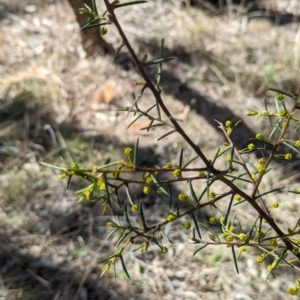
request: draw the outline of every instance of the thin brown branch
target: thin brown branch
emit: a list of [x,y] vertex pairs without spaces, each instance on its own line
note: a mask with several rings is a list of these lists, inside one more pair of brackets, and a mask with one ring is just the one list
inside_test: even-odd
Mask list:
[[114,12],[115,7],[114,4],[110,4],[108,0],[104,0],[107,9],[110,15],[110,20],[115,26],[117,30],[121,37],[124,44],[127,48],[133,60],[136,67],[143,78],[147,86],[153,94],[157,102],[163,111],[175,128],[176,130],[184,139],[191,147],[195,152],[202,160],[208,169],[210,173],[216,174],[220,173],[213,166],[212,164],[206,157],[202,151],[199,146],[196,145],[184,131],[182,128],[174,118],[170,112],[165,105],[161,97],[161,91],[157,90],[156,88],[146,73],[143,67],[143,63],[140,62],[136,54],[126,36],[118,21]]
[[[185,132],[172,115],[165,105],[161,97],[161,91],[155,87],[151,80],[147,75],[143,67],[143,63],[138,58],[119,23],[114,12],[115,5],[108,2],[108,0],[104,0],[105,4],[107,8],[110,21],[114,24],[124,44],[127,48],[133,60],[136,67],[143,78],[146,85],[151,91],[158,104],[173,125],[176,130],[190,146],[204,163],[209,173],[215,175],[217,179],[232,189],[226,194],[240,194],[259,214],[261,218],[265,219],[268,223],[282,240],[288,250],[293,253],[293,245],[288,239],[284,238],[285,235],[274,221],[273,218],[256,203],[255,197],[262,178],[262,173],[255,184],[253,191],[252,196],[248,195],[236,186],[231,181],[224,177],[225,173],[214,168],[212,163],[204,154],[198,145],[195,144]],[[203,206],[211,204],[224,197],[224,195],[219,199],[219,197],[203,204],[197,206],[177,217],[181,217],[187,214],[190,214]],[[273,155],[270,156],[265,165],[267,167],[274,157],[274,152],[278,146],[283,136],[282,134],[279,140],[273,151]],[[147,231],[160,227],[168,223],[168,221],[164,221],[158,225],[147,228]],[[300,254],[293,254],[300,260]],[[284,129],[281,134],[285,133]],[[297,104],[295,104],[296,109]]]
[[[247,173],[252,182],[253,182],[254,188],[255,190],[255,182],[252,178],[251,173],[248,168],[246,164],[242,158],[238,150],[235,146],[225,128],[223,124],[220,122],[216,120],[215,120],[219,125],[219,127],[223,132],[225,136],[231,147],[233,147],[235,154],[240,162]],[[262,198],[261,197],[259,198],[262,206],[263,206],[265,212],[269,217],[270,215],[270,214]],[[258,188],[255,194],[259,194],[259,191]],[[252,194],[253,201],[255,201],[254,195]]]

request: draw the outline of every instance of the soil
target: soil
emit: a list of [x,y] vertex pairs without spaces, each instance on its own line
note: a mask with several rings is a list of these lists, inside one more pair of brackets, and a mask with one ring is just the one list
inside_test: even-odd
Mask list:
[[[259,251],[249,249],[239,260],[239,275],[236,271],[230,247],[207,247],[193,256],[194,251],[201,246],[190,243],[190,232],[183,228],[181,221],[166,225],[165,232],[173,242],[163,241],[169,252],[163,255],[155,244],[146,252],[126,252],[125,260],[132,280],[128,280],[121,264],[116,264],[117,278],[115,282],[111,271],[100,277],[102,265],[94,262],[115,252],[116,239],[105,240],[110,230],[105,223],[121,212],[114,206],[104,213],[100,202],[78,202],[77,190],[85,186],[85,182],[75,177],[67,191],[65,181],[56,180],[59,172],[41,165],[41,161],[59,166],[75,161],[88,168],[124,158],[123,149],[140,141],[139,163],[143,166],[162,166],[169,162],[178,163],[180,149],[184,148],[185,161],[195,156],[179,135],[170,135],[158,143],[157,139],[166,132],[161,127],[147,132],[141,129],[149,125],[147,118],[141,118],[127,129],[135,117],[120,109],[133,106],[132,94],[140,93],[141,78],[124,48],[117,57],[97,53],[87,56],[81,43],[80,31],[74,14],[67,1],[7,0],[0,2],[0,204],[0,299],[111,299],[161,299],[165,300],[190,299],[290,299],[286,289],[294,285],[299,273],[291,268],[282,267],[267,279],[267,266],[272,260],[259,265],[256,261]],[[164,55],[178,58],[164,65],[162,74],[163,98],[175,118],[183,119],[182,125],[189,136],[211,160],[226,139],[216,122],[243,120],[231,138],[239,149],[247,146],[248,140],[258,132],[268,132],[268,123],[262,119],[255,123],[245,115],[247,108],[264,111],[263,98],[272,106],[275,94],[266,89],[271,86],[287,90],[291,87],[297,89],[300,59],[299,25],[294,18],[282,27],[261,14],[259,18],[249,17],[243,7],[233,6],[219,14],[206,7],[182,7],[178,1],[150,1],[146,4],[124,7],[118,14],[122,26],[140,58],[147,52],[149,59],[156,59],[161,39],[165,39]],[[268,203],[280,202],[280,212],[273,215],[286,232],[298,220],[299,202],[295,196],[287,196],[278,192],[267,199]],[[157,199],[153,193],[145,198],[139,186],[132,186],[133,198],[144,201],[146,218],[153,223],[164,220],[168,208],[164,199]],[[293,166],[274,165],[275,176],[266,177],[263,187],[288,186],[297,189],[298,173],[292,170],[297,166],[297,160]],[[235,212],[249,225],[257,215],[241,204]],[[147,109],[154,102],[151,93],[147,89],[139,101],[141,109]],[[113,29],[108,27],[107,42],[116,48],[121,40]],[[197,217],[205,224],[212,213],[209,208],[200,212]],[[300,3],[290,0],[286,13],[297,12]],[[153,66],[145,69],[152,79],[157,71]],[[215,187],[216,194],[224,192],[224,186]],[[278,3],[278,12],[282,11],[282,1],[272,1]],[[175,186],[174,195],[179,193],[181,186]],[[252,154],[248,162],[254,162],[257,158]],[[218,164],[221,169],[226,163],[225,159]],[[99,11],[103,9],[103,1],[99,1]],[[204,187],[200,183],[196,191]],[[124,191],[121,199],[127,199]]]

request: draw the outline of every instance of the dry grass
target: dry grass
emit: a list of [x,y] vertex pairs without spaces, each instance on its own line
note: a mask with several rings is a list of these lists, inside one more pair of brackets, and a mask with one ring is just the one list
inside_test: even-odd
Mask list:
[[[41,161],[60,163],[60,155],[69,161],[75,160],[88,166],[102,164],[108,157],[112,160],[119,158],[124,145],[132,144],[139,135],[145,157],[158,158],[163,162],[176,159],[177,148],[184,145],[182,139],[173,136],[156,145],[156,139],[162,132],[158,130],[145,136],[138,130],[145,125],[144,119],[126,131],[126,126],[131,120],[118,111],[117,107],[131,105],[131,92],[139,90],[131,84],[140,80],[131,64],[106,57],[86,58],[80,43],[80,34],[73,14],[66,1],[0,1],[1,15],[0,58],[0,221],[0,298],[7,299],[196,299],[289,299],[285,292],[297,277],[291,270],[279,270],[276,277],[265,281],[267,266],[255,264],[255,253],[246,253],[240,261],[240,276],[235,272],[230,250],[221,248],[207,248],[193,257],[194,245],[188,244],[188,232],[183,231],[180,223],[166,229],[175,244],[169,245],[169,253],[163,257],[154,247],[147,253],[134,255],[129,253],[126,259],[133,280],[128,281],[118,265],[119,280],[115,284],[110,274],[99,279],[101,268],[92,262],[114,251],[113,245],[104,239],[108,231],[105,225],[108,217],[113,215],[113,210],[102,216],[100,204],[77,204],[74,191],[84,183],[76,180],[66,193],[64,183],[58,182],[52,171],[40,166]],[[212,15],[211,11],[188,7],[182,10],[176,1],[149,1],[148,4],[124,9],[120,14],[122,25],[141,57],[146,52],[155,58],[161,38],[165,37],[166,55],[176,55],[178,60],[165,66],[163,78],[166,88],[164,99],[177,117],[185,119],[184,127],[193,140],[200,145],[209,156],[223,142],[223,137],[213,120],[244,119],[235,139],[240,146],[258,130],[267,130],[264,121],[254,125],[250,119],[244,117],[247,108],[261,109],[264,95],[271,104],[273,95],[265,90],[269,86],[287,89],[298,84],[300,57],[300,28],[298,22],[278,27],[263,19],[248,19],[237,6],[222,15]],[[280,214],[274,215],[285,229],[298,219],[299,205],[296,198],[276,194],[267,201],[280,201]],[[274,175],[263,182],[264,186],[289,185],[297,188],[295,177],[281,176],[282,169],[277,166]],[[155,221],[162,218],[162,203],[157,202],[146,211]],[[245,211],[243,206],[236,211],[250,222],[254,212]],[[110,43],[117,44],[120,40],[110,28],[108,36]],[[146,92],[141,104],[145,107],[153,100]],[[290,0],[289,6],[299,10],[299,2]],[[187,148],[186,159],[193,155]]]

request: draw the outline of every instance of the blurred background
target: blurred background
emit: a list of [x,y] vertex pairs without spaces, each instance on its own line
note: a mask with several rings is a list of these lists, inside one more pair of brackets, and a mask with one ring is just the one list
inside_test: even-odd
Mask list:
[[[145,165],[162,165],[169,161],[177,163],[179,149],[186,146],[181,138],[173,135],[157,144],[157,139],[162,133],[161,128],[147,134],[139,129],[148,125],[147,120],[141,119],[128,129],[132,117],[119,111],[119,107],[132,106],[132,93],[139,94],[139,88],[133,84],[141,80],[124,48],[116,58],[113,51],[122,43],[114,28],[107,27],[108,33],[101,38],[97,28],[81,32],[79,25],[87,18],[75,14],[72,7],[83,7],[84,0],[0,0],[0,275],[0,299],[165,299],[238,299],[290,299],[285,290],[298,278],[292,270],[280,269],[274,278],[266,279],[266,265],[257,265],[255,251],[246,253],[240,261],[240,275],[236,274],[230,251],[226,248],[209,247],[192,257],[196,247],[189,242],[189,233],[180,223],[165,227],[174,244],[167,244],[169,251],[165,256],[153,247],[146,253],[128,253],[126,261],[132,280],[127,280],[121,266],[117,266],[119,276],[116,283],[110,273],[100,278],[101,267],[93,262],[115,251],[113,243],[104,239],[109,232],[105,222],[116,213],[112,208],[103,216],[100,203],[78,203],[75,191],[84,186],[84,182],[75,178],[66,192],[66,182],[57,180],[57,173],[39,163],[63,164],[61,157],[69,163],[75,161],[85,167],[99,166],[109,161],[119,160],[126,146],[133,146],[138,136],[140,140],[140,164]],[[116,12],[122,27],[140,57],[147,53],[150,61],[158,56],[161,39],[165,41],[164,55],[178,58],[164,65],[162,74],[163,98],[175,117],[185,120],[182,127],[210,158],[225,140],[215,121],[243,120],[232,138],[238,147],[247,146],[247,140],[258,132],[268,132],[268,123],[262,119],[255,123],[245,115],[247,108],[264,111],[263,98],[271,105],[275,95],[266,88],[273,87],[286,90],[299,88],[300,43],[300,2],[296,0],[258,0],[224,1],[152,0],[145,4],[125,7]],[[299,205],[296,196],[285,197],[277,193],[269,201],[280,201],[281,224],[285,229],[298,218]],[[294,168],[276,165],[276,175],[265,179],[264,186],[287,185],[297,187],[298,175]],[[153,221],[161,221],[164,217],[164,203],[151,195],[145,199],[137,187],[134,196],[147,204],[147,215]],[[154,100],[147,90],[139,102],[144,109]],[[250,222],[255,212],[241,210],[237,212]],[[205,221],[211,212],[205,211],[198,216]],[[188,147],[184,152],[187,159],[194,156]],[[154,76],[157,69],[148,67],[148,76]],[[103,1],[98,0],[99,11],[104,12]]]

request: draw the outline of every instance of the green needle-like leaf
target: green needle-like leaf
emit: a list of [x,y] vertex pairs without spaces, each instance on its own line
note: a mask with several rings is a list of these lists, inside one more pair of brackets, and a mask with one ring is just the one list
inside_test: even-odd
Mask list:
[[204,244],[203,246],[199,248],[195,251],[194,250],[193,256],[195,256],[198,252],[202,250],[206,247],[208,246],[208,244]]
[[131,205],[133,205],[133,201],[131,197],[130,192],[128,185],[127,184],[125,188],[126,190],[127,197]]
[[198,222],[199,225],[212,233],[212,235],[217,239],[215,240],[220,241],[220,239],[217,233],[212,229],[204,224],[200,222]]
[[65,167],[61,167],[54,165],[43,162],[41,162],[41,166],[42,165],[46,167],[53,168],[51,169],[56,169],[62,171],[66,171],[67,168]]
[[160,231],[162,235],[168,242],[172,244],[173,243],[165,233],[161,230]]
[[163,135],[159,138],[156,140],[159,141],[171,134],[175,132],[177,132],[177,130],[174,130],[170,131],[167,133]]
[[118,254],[113,254],[113,255],[106,257],[102,259],[97,260],[96,262],[98,263],[102,263],[110,261],[111,259],[116,257],[117,255]]
[[232,249],[233,258],[234,262],[236,271],[239,275],[238,263],[237,265],[237,260],[235,252],[235,250],[234,246],[231,247]]
[[143,248],[144,246],[144,244],[142,244],[132,250],[132,252],[134,252],[138,251],[138,250]]
[[126,219],[127,222],[130,227],[132,227],[129,217],[127,209],[127,205],[124,205],[124,212]]
[[193,158],[185,164],[182,168],[183,169],[188,168],[186,167],[198,158],[200,157],[198,156],[197,156]]
[[96,0],[92,0],[93,11],[94,11],[97,16],[98,14],[96,2]]
[[[83,30],[95,27],[98,27],[103,26],[109,24],[108,22],[99,22],[99,20],[95,20],[85,25],[81,28]],[[98,21],[98,23],[95,23],[95,21]]]
[[271,193],[280,191],[286,188],[284,187],[280,187],[282,188],[277,188],[273,189],[261,194],[258,195],[254,198],[256,199]]
[[184,149],[182,148],[180,152],[179,161],[179,167],[182,168],[183,160],[183,153]]
[[150,124],[147,126],[140,129],[141,130],[146,130],[148,131],[152,128],[159,127],[167,125],[163,123],[153,124],[155,125],[151,124],[155,121],[153,120],[151,120]]
[[102,277],[105,273],[109,271],[111,264],[107,264],[103,269],[102,274],[101,272],[100,277]]
[[198,200],[197,198],[194,190],[193,187],[191,180],[188,181],[189,185],[190,193],[192,199],[196,204]]
[[161,185],[159,181],[153,173],[150,174],[150,175],[153,181],[157,186],[163,193],[164,194],[167,196],[171,196],[170,195],[165,188]]
[[214,165],[215,162],[220,155],[219,156],[220,150],[220,148],[219,148],[216,153],[212,161],[212,165]]
[[169,198],[168,197],[169,200],[169,207],[171,210],[172,204],[172,189],[170,185],[166,186],[168,187],[169,194],[168,192]]
[[159,64],[169,61],[176,59],[178,58],[174,57],[167,57],[169,58],[164,58],[156,59],[156,60],[143,63],[144,66],[148,66],[152,65]]
[[116,247],[119,247],[120,245],[127,236],[131,234],[132,231],[130,229],[126,234],[125,231],[126,230],[123,231],[124,233],[121,234],[116,244]]
[[296,132],[300,129],[300,125],[298,125],[294,130],[294,132]]
[[294,191],[290,190],[287,192],[295,194],[300,194],[300,190],[298,193],[298,191]]
[[115,5],[115,9],[117,8],[133,5],[147,3],[147,1],[130,1],[132,2],[128,2]]
[[294,98],[294,95],[285,91],[279,89],[273,88],[269,88],[269,90],[282,94],[287,96],[291,98]]
[[116,165],[119,165],[121,162],[121,160],[113,162],[112,162],[101,166],[97,168],[98,173],[99,172],[103,169]]
[[192,216],[191,214],[195,227],[195,228],[200,239],[202,239],[202,238],[198,224],[196,219],[193,213]]
[[117,48],[115,51],[115,56],[117,56],[123,47],[124,45],[124,43],[121,43]]
[[119,255],[122,265],[123,269],[128,278],[130,279],[130,277],[124,262],[123,257],[121,254],[120,257]]
[[70,186],[72,176],[69,176],[68,178],[66,190],[68,191],[69,190],[69,186]]
[[143,116],[141,113],[140,115],[133,120],[127,127],[128,128],[130,128],[137,120]]
[[299,149],[298,149],[287,142],[283,142],[281,143],[285,145],[297,153],[300,154],[300,153]]
[[234,176],[227,174],[224,176],[232,179],[231,181],[233,182],[237,180],[249,183],[253,183],[253,181],[248,179],[241,178],[242,175],[245,176],[243,175],[248,175],[248,173],[244,173],[244,174],[237,176]]
[[116,228],[110,232],[106,238],[107,241],[113,234],[119,230],[119,228]]
[[139,138],[137,138],[134,149],[133,162],[135,166],[137,163],[138,152],[139,144]]
[[111,205],[110,196],[110,194],[108,188],[107,179],[105,175],[102,177],[104,182],[105,188],[105,192],[107,201],[109,205]]
[[140,201],[139,206],[139,211],[141,219],[143,226],[144,229],[148,228],[147,227],[144,215],[142,201]]

